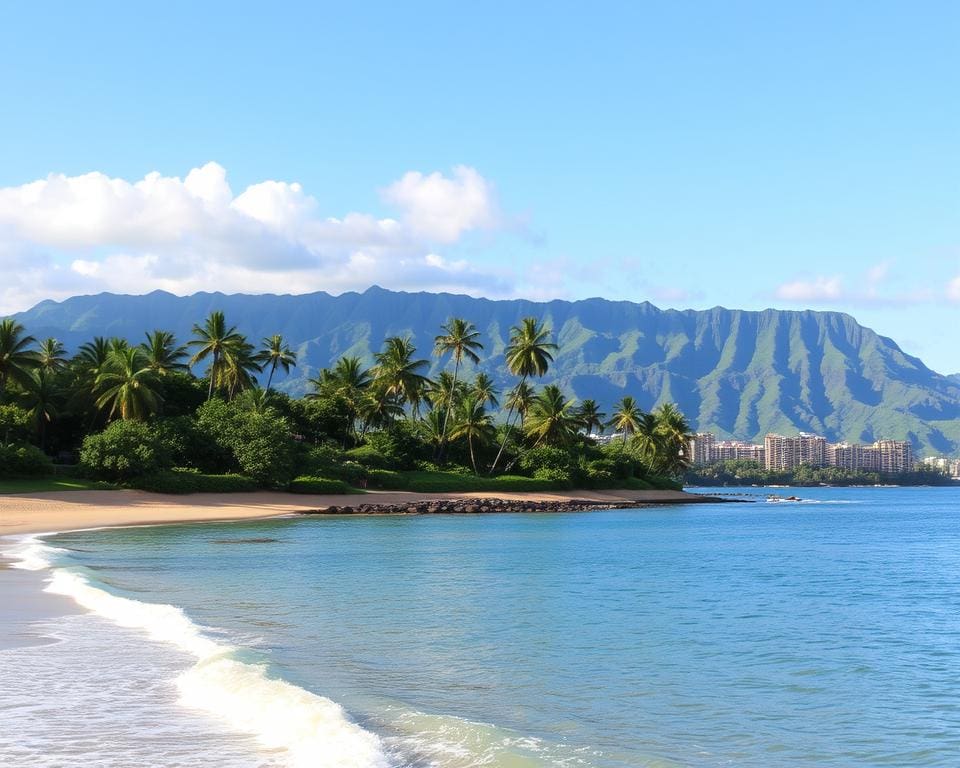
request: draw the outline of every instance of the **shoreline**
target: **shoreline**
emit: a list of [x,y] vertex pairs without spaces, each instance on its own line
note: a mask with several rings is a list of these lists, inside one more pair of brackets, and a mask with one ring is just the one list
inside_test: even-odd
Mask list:
[[277,492],[218,494],[165,495],[132,490],[60,491],[0,495],[0,537],[21,534],[43,534],[92,528],[210,522],[228,522],[275,518],[307,513],[324,514],[328,509],[369,505],[403,514],[413,507],[434,502],[460,502],[467,504],[495,501],[512,502],[518,509],[546,503],[572,506],[577,504],[597,508],[607,505],[618,508],[693,503],[725,503],[731,500],[683,491],[633,491],[625,490],[518,493],[497,492],[439,493],[418,493],[398,491],[368,492],[362,496],[342,495],[302,495]]

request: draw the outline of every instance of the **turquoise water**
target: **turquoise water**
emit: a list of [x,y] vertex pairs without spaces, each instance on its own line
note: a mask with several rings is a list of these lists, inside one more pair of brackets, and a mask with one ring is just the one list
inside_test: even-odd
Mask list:
[[[224,678],[190,679],[178,691],[183,710],[215,719],[225,711],[224,692],[262,698],[260,714],[223,723],[224,732],[257,731],[251,765],[286,765],[289,738],[267,735],[262,713],[293,711],[292,686],[343,706],[344,737],[363,739],[342,747],[362,764],[462,766],[775,766],[960,765],[960,495],[955,489],[799,489],[807,504],[767,503],[757,490],[754,504],[704,505],[550,515],[318,518],[84,532],[54,537],[53,564],[108,593],[142,603],[175,605],[236,664],[292,685],[281,690]],[[153,664],[167,678],[223,653],[172,639],[195,658],[166,659],[161,629],[178,619],[124,619],[125,603],[99,611],[117,623],[115,643],[127,644],[147,677]],[[291,752],[290,765],[345,764],[320,744]],[[31,653],[65,653],[49,647]]]

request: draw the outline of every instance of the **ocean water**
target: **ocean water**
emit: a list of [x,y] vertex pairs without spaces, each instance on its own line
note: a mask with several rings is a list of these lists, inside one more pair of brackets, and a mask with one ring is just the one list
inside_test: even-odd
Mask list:
[[2,546],[52,592],[71,596],[86,612],[44,620],[33,628],[53,643],[0,650],[0,766],[435,766],[439,768],[569,766],[960,766],[960,488],[772,490],[803,496],[803,503],[768,502],[761,490],[747,489],[755,503],[685,506],[549,515],[304,518],[242,523],[114,529],[8,541]]

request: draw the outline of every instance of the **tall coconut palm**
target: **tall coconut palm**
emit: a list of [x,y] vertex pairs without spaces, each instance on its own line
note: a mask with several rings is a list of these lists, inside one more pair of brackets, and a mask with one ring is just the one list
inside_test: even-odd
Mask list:
[[81,345],[75,358],[76,364],[87,374],[95,379],[109,360],[113,344],[111,339],[104,337],[95,337],[91,342],[87,342]]
[[655,421],[655,431],[659,435],[662,454],[662,467],[668,474],[679,474],[689,466],[689,459],[686,454],[686,447],[691,436],[691,432],[689,424],[684,416],[673,403],[664,403],[655,410],[653,414]]
[[615,405],[615,410],[608,424],[617,432],[621,432],[623,436],[623,442],[626,443],[628,436],[632,435],[637,431],[643,412],[638,405],[632,396],[626,395]]
[[411,408],[411,417],[416,417],[421,403],[426,395],[429,380],[423,372],[429,365],[428,361],[413,359],[417,349],[409,338],[391,337],[385,340],[383,350],[375,355],[374,375],[377,386],[386,397],[395,397],[400,404],[408,404]]
[[209,381],[208,392],[208,400],[211,398],[215,387],[221,386],[224,370],[229,364],[229,359],[235,352],[238,346],[246,343],[245,338],[232,325],[228,328],[223,311],[213,311],[202,325],[194,325],[193,332],[196,337],[188,342],[188,346],[196,347],[196,351],[188,363],[191,367],[209,358],[212,360],[208,370]]
[[446,417],[448,408],[455,407],[457,402],[466,395],[467,389],[462,381],[454,383],[454,375],[448,371],[441,371],[432,382],[427,394],[427,398],[433,408],[441,411],[441,426]]
[[142,350],[137,347],[114,351],[97,379],[99,394],[96,403],[97,407],[107,412],[110,419],[118,415],[124,420],[139,420],[156,413],[162,400],[157,390],[158,383],[155,373],[150,368]]
[[560,447],[566,447],[574,441],[582,424],[574,406],[574,400],[566,398],[558,386],[552,384],[546,386],[533,400],[527,418],[525,429],[527,436],[533,440],[535,446],[542,444]]
[[182,361],[187,355],[187,346],[177,345],[175,337],[173,333],[161,330],[156,330],[151,333],[145,333],[146,341],[140,344],[140,348],[145,354],[148,367],[161,377],[173,372],[187,370],[188,366]]
[[378,387],[371,386],[367,391],[360,405],[360,416],[362,423],[361,436],[363,436],[370,427],[381,428],[388,426],[404,415],[403,405],[395,395],[386,394],[383,390]]
[[[454,362],[454,371],[451,389],[451,394],[457,391],[459,372],[462,361],[466,358],[476,364],[480,359],[477,350],[482,350],[483,346],[479,339],[480,333],[473,324],[461,318],[452,318],[444,325],[440,327],[443,333],[435,337],[434,348],[434,355],[441,356],[450,353]],[[444,416],[443,427],[444,439],[441,443],[440,451],[441,455],[446,441],[447,426],[454,403],[453,397],[448,400]]]
[[263,339],[263,347],[256,357],[259,363],[270,370],[266,390],[270,390],[273,377],[277,368],[282,368],[285,373],[289,373],[290,368],[297,365],[297,354],[291,350],[281,335],[274,335]]
[[654,471],[659,471],[662,438],[657,428],[657,418],[651,413],[643,412],[638,422],[631,441],[639,453],[640,458]]
[[41,366],[30,372],[28,381],[21,399],[22,404],[27,410],[36,427],[41,450],[46,450],[46,439],[48,426],[59,414],[59,407],[61,399],[61,392],[55,381],[54,374],[48,369]]
[[359,357],[347,356],[339,358],[332,369],[322,369],[316,378],[309,380],[315,391],[306,394],[307,400],[324,396],[339,397],[345,405],[352,435],[356,438],[356,422],[360,417],[366,394],[373,380],[369,371],[364,368]]
[[601,434],[606,422],[604,421],[606,414],[600,410],[599,406],[594,399],[585,399],[581,403],[578,409],[577,413],[583,428],[589,436],[596,428]]
[[256,375],[262,372],[254,346],[244,340],[234,344],[228,349],[223,358],[220,386],[226,391],[228,400],[232,400],[243,391],[256,388],[257,384]]
[[466,438],[474,474],[478,474],[475,452],[475,444],[486,445],[491,443],[495,435],[495,429],[483,403],[474,395],[468,395],[458,405],[455,419],[450,432],[450,439]]
[[29,349],[36,341],[34,337],[25,334],[24,326],[11,318],[7,318],[0,321],[0,400],[6,397],[6,388],[8,381],[13,381],[22,385],[28,384],[30,371],[38,365],[38,358],[37,353]]
[[494,383],[491,377],[483,372],[478,372],[470,388],[470,392],[484,405],[493,408],[499,407],[499,390]]
[[61,342],[54,338],[48,338],[40,342],[37,353],[37,359],[38,367],[47,373],[56,373],[66,368],[67,364],[66,348]]
[[426,414],[417,424],[417,430],[420,436],[426,444],[432,447],[435,454],[439,451],[444,439],[444,411],[435,407],[430,410]]
[[[532,317],[523,318],[519,325],[512,328],[510,340],[506,349],[505,357],[507,365],[511,373],[521,377],[521,385],[531,376],[543,377],[553,360],[552,353],[558,346],[550,341],[550,330]],[[507,418],[506,429],[498,452],[490,470],[491,475],[495,470],[509,440],[511,422],[515,409],[509,408]]]
[[532,403],[536,393],[534,388],[528,382],[519,382],[508,394],[506,402],[507,408],[515,411],[518,415],[521,430],[524,428],[526,415]]

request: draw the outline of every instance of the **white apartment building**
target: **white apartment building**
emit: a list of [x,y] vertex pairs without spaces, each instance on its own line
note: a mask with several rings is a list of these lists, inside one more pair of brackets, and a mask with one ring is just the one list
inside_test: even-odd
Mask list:
[[765,468],[769,470],[790,470],[804,464],[816,467],[822,467],[827,465],[827,446],[826,439],[821,436],[801,432],[798,436],[786,436],[775,434],[768,434],[765,438],[764,444],[765,454]]

